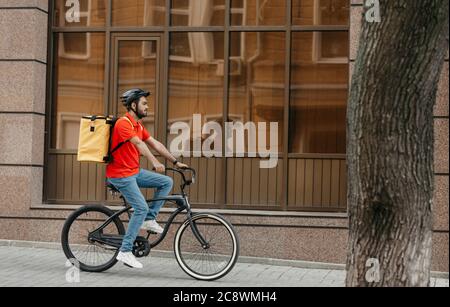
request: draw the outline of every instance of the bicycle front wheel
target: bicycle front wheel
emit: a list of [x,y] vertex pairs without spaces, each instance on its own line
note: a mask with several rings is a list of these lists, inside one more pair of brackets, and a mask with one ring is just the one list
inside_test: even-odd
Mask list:
[[200,235],[205,239],[207,246],[203,246],[193,233],[192,226],[189,220],[182,224],[175,237],[175,254],[177,261],[185,273],[198,280],[207,281],[211,281],[219,279],[228,274],[233,268],[237,261],[239,253],[239,242],[238,237],[232,225],[219,215],[206,213],[194,215],[192,221],[198,230]]

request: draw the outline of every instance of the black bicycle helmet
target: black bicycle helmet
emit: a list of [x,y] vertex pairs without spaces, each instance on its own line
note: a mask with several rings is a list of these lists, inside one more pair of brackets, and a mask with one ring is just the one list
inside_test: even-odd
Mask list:
[[132,103],[137,101],[142,97],[149,97],[152,93],[148,91],[145,91],[141,89],[135,88],[136,89],[131,89],[122,94],[120,98],[122,103],[125,107],[129,107]]

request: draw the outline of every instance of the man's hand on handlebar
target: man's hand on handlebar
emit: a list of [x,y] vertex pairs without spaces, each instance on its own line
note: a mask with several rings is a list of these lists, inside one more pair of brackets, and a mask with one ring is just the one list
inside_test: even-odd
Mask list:
[[[166,170],[165,166],[163,164],[159,163],[155,163],[153,169],[153,171],[158,172],[156,173],[164,174]],[[176,166],[176,168],[181,170],[185,169],[189,169],[189,166],[180,162],[177,162],[175,166]]]
[[189,167],[189,166],[180,162],[178,162],[175,166],[179,169],[188,169]]
[[165,173],[165,166],[163,164],[159,163],[155,163],[154,166],[153,170],[158,173],[163,174]]

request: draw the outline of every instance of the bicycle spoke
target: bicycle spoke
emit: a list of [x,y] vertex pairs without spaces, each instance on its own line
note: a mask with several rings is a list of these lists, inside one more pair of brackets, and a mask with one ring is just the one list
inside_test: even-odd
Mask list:
[[[71,255],[79,262],[82,269],[89,271],[101,271],[103,268],[115,263],[115,257],[117,250],[106,245],[95,243],[89,241],[89,233],[91,233],[104,223],[109,217],[110,213],[106,214],[100,208],[86,208],[91,211],[81,213],[71,221],[70,227],[68,228],[66,248],[69,253],[67,256]],[[121,235],[115,222],[110,222],[100,233],[104,235]]]

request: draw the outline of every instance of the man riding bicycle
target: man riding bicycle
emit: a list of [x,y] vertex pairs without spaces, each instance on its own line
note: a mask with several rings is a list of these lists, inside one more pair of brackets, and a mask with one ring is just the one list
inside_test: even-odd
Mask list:
[[[164,145],[153,138],[142,124],[142,120],[148,116],[148,103],[147,99],[152,93],[137,89],[133,89],[124,93],[121,97],[121,101],[128,111],[124,117],[118,120],[114,127],[111,148],[118,148],[112,155],[112,160],[108,165],[106,171],[107,182],[111,184],[119,190],[126,200],[133,208],[135,212],[132,216],[117,259],[130,267],[140,269],[144,266],[137,261],[132,252],[134,243],[141,229],[158,233],[163,233],[163,228],[155,221],[165,201],[154,202],[149,206],[139,188],[156,188],[155,198],[162,198],[168,196],[173,186],[173,181],[170,177],[162,175],[165,171],[165,166],[159,162],[151,152],[148,146],[170,161],[178,168],[188,168],[188,166],[179,162],[167,149]],[[156,172],[140,169],[140,155],[146,157],[152,164]]]

